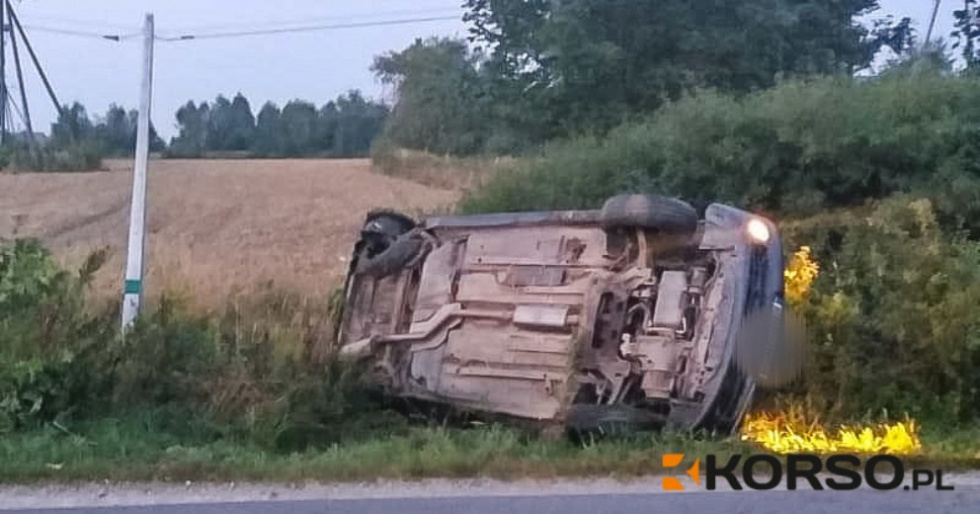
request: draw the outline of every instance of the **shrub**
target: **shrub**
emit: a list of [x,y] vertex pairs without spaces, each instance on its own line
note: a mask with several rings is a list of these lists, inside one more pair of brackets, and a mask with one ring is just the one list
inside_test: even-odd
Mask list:
[[25,144],[17,145],[10,150],[12,168],[17,171],[67,172],[72,171],[91,171],[101,169],[103,152],[100,145],[94,141],[84,141],[60,145],[49,144],[35,149]]
[[111,331],[105,319],[87,312],[84,302],[84,289],[107,256],[105,252],[93,253],[76,275],[59,268],[48,253],[35,241],[19,241],[11,244],[0,244],[0,430],[17,428],[73,414],[90,407],[106,392],[106,382],[98,364]]
[[787,228],[787,238],[794,243],[810,243],[821,270],[801,308],[813,337],[806,381],[799,393],[808,395],[820,412],[843,417],[861,416],[871,411],[901,413],[953,423],[976,419],[980,412],[980,377],[973,371],[980,363],[980,322],[975,313],[980,302],[980,243],[942,234],[931,204],[927,199],[898,197],[875,204],[870,211],[820,218],[816,223],[799,223]]
[[486,187],[471,193],[460,206],[466,212],[598,207],[606,197],[622,192],[648,191],[678,195],[697,204],[720,201],[776,213],[811,214],[828,207],[851,206],[898,192],[920,192],[931,196],[944,224],[980,229],[980,166],[980,79],[973,77],[947,77],[929,72],[904,71],[865,81],[848,78],[825,78],[785,83],[772,89],[740,97],[705,91],[663,107],[644,122],[622,126],[603,138],[587,136],[548,145],[539,157],[522,160],[512,172],[495,175]]
[[170,406],[176,404],[196,411],[207,399],[207,383],[217,370],[215,340],[210,321],[206,316],[192,314],[186,310],[185,303],[176,298],[164,295],[156,307],[143,314],[125,336],[115,338],[111,347],[111,355],[108,366],[111,371],[113,390],[113,406],[125,408],[147,405]]
[[268,288],[232,300],[221,312],[191,312],[189,299],[167,294],[148,307],[127,333],[119,333],[117,308],[91,312],[85,302],[85,288],[105,258],[104,251],[92,255],[77,275],[60,269],[47,251],[34,241],[18,241],[0,246],[0,431],[23,429],[53,421],[61,422],[151,411],[157,418],[209,426],[215,435],[234,435],[271,447],[294,449],[316,443],[325,444],[399,426],[389,417],[379,414],[377,404],[360,383],[358,371],[337,361],[332,343],[337,304],[336,294],[322,301]]

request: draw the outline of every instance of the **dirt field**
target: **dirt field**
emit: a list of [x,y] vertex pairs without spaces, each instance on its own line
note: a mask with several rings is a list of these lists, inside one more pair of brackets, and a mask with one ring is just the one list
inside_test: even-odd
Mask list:
[[[345,270],[345,262],[365,212],[374,207],[394,207],[414,215],[449,210],[459,194],[372,172],[368,160],[155,160],[150,163],[149,183],[147,289],[150,296],[169,288],[189,288],[200,302],[220,301],[232,292],[268,282],[314,295],[324,294],[337,284]],[[109,245],[113,254],[96,287],[98,293],[115,294],[121,286],[127,234],[132,164],[128,161],[106,161],[108,171],[89,173],[0,175],[0,238],[38,237],[66,263],[77,263],[93,249]]]

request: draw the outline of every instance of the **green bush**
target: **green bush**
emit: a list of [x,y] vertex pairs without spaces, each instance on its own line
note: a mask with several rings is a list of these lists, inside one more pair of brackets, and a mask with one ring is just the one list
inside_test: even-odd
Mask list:
[[977,419],[980,414],[980,376],[973,371],[980,365],[980,320],[975,313],[980,301],[980,243],[942,234],[929,200],[900,197],[880,202],[869,211],[797,223],[785,229],[790,243],[810,245],[822,269],[803,308],[812,338],[811,357],[801,393],[807,394],[821,413],[847,418],[885,411],[952,423]]
[[948,77],[930,72],[903,71],[868,80],[829,78],[785,83],[775,88],[741,97],[704,91],[660,109],[645,122],[622,126],[603,138],[587,136],[551,144],[540,155],[523,160],[513,171],[496,175],[487,186],[471,193],[461,205],[463,212],[599,207],[606,197],[622,192],[649,191],[677,195],[696,203],[722,201],[769,212],[807,214],[829,207],[857,205],[898,192],[922,192],[933,198],[944,223],[980,228],[980,143],[980,79],[972,77]]
[[99,363],[112,332],[106,320],[85,310],[84,289],[106,257],[105,252],[93,253],[76,275],[59,268],[48,253],[35,241],[19,241],[11,244],[0,244],[0,431],[23,427],[69,415],[92,407],[107,390]]
[[215,340],[210,321],[206,316],[195,316],[187,311],[184,303],[165,295],[154,308],[139,319],[124,337],[117,337],[111,347],[110,367],[112,374],[114,406],[126,408],[146,405],[163,406],[180,405],[196,411],[207,399],[207,383],[217,369]]
[[246,438],[258,444],[283,449],[295,449],[314,444],[327,444],[396,429],[403,424],[378,410],[380,405],[359,382],[360,372],[336,360],[332,329],[337,319],[337,294],[325,299],[312,299],[269,288],[231,300],[221,312],[191,312],[188,299],[166,294],[147,308],[131,329],[122,335],[118,325],[118,308],[93,310],[86,304],[86,286],[106,258],[105,252],[95,252],[77,274],[61,269],[46,250],[33,240],[0,244],[0,432],[27,429],[51,422],[67,423],[115,415],[124,417],[150,411],[156,421],[171,419],[175,424],[166,430],[184,431],[179,425],[208,426],[213,434]]

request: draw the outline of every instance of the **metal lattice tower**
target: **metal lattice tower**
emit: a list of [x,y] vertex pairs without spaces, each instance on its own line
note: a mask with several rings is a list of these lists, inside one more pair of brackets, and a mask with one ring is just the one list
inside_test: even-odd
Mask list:
[[[10,0],[0,0],[0,144],[8,142],[14,128],[12,113],[16,113],[24,126],[29,145],[35,147],[36,143],[24,79],[24,69],[21,62],[21,47],[26,51],[47,92],[59,115],[63,112],[62,107],[19,19],[14,10]],[[19,96],[18,100],[12,97],[7,78],[8,48],[13,59]]]

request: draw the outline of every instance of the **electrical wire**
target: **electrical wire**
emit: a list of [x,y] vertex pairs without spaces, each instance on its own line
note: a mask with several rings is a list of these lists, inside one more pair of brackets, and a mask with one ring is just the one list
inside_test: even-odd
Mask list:
[[158,40],[167,42],[208,39],[221,39],[289,33],[307,32],[354,28],[401,25],[439,21],[459,20],[459,16],[435,16],[429,17],[347,23],[326,24],[238,31],[191,34],[185,34],[177,36],[158,36]]
[[[458,14],[450,15],[434,15],[458,11],[458,9],[445,9],[409,10],[395,10],[373,13],[366,13],[298,21],[259,25],[235,24],[215,25],[192,28],[177,29],[169,32],[176,32],[180,35],[170,35],[162,34],[157,36],[157,41],[170,42],[204,39],[217,39],[304,32],[309,32],[353,28],[400,25],[431,22],[456,20],[460,18]],[[121,33],[110,30],[98,31],[60,27],[43,24],[25,23],[24,28],[39,32],[112,41],[117,42],[139,37],[142,32],[136,31]],[[390,19],[344,22],[336,21],[363,19],[399,15],[421,15],[434,14],[433,16],[423,16],[399,19]],[[91,26],[92,23],[75,20],[37,17],[38,20],[46,19],[54,23]],[[104,24],[107,28],[112,25]],[[114,25],[116,29],[121,25]]]
[[97,27],[99,30],[108,29],[107,32],[118,31],[132,31],[136,27],[132,24],[112,23],[101,20],[95,19],[67,18],[55,16],[40,15],[32,13],[27,15],[20,11],[21,20],[29,22],[38,22],[42,24],[48,25],[52,24],[66,26],[80,26]]
[[72,36],[115,41],[119,41],[132,38],[141,34],[137,32],[135,33],[119,34],[103,33],[61,28],[30,24],[24,24],[24,29],[29,29],[33,31]]
[[336,22],[349,22],[367,20],[374,18],[388,18],[396,16],[407,16],[411,17],[451,15],[459,16],[460,8],[440,8],[438,9],[408,9],[381,11],[370,13],[353,13],[348,15],[274,21],[263,23],[233,23],[180,26],[165,31],[173,33],[210,32],[261,30],[280,27],[305,26]]

